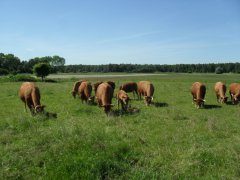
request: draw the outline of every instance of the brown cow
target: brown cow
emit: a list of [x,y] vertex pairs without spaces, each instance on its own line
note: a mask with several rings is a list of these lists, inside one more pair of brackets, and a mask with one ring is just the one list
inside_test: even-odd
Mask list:
[[226,90],[226,85],[222,82],[217,82],[215,85],[214,89],[216,94],[217,100],[218,102],[222,103],[226,103],[228,98],[228,97],[225,96]]
[[240,84],[238,83],[234,83],[230,84],[229,92],[231,99],[231,100],[233,104],[237,104],[240,100]]
[[80,87],[79,85],[78,92],[79,96],[82,101],[82,104],[84,100],[86,103],[92,102],[94,101],[94,97],[91,96],[92,88],[91,83],[87,82],[88,81],[83,81],[82,83],[81,81]]
[[93,88],[96,95],[96,93],[97,89],[100,84],[104,82],[101,81],[99,81],[93,84]]
[[86,81],[85,80],[81,80],[81,81],[74,82],[76,83],[74,84],[72,92],[71,92],[73,97],[76,98],[76,94],[78,93],[78,89],[82,82]]
[[107,83],[102,83],[97,87],[96,92],[96,96],[97,102],[99,106],[99,107],[103,107],[104,109],[104,111],[107,115],[110,111],[112,106],[113,106],[112,103],[112,98],[113,90],[111,86]]
[[44,113],[44,110],[45,106],[40,104],[40,93],[39,89],[34,83],[30,82],[26,82],[21,85],[19,92],[20,99],[24,102],[25,108],[25,112],[27,109],[26,110],[26,105],[28,106],[30,110],[32,115],[35,115],[37,113]]
[[106,83],[108,83],[112,88],[114,92],[115,86],[115,82],[111,81],[106,81]]
[[118,108],[119,111],[119,103],[121,103],[121,106],[123,111],[126,111],[128,107],[128,103],[130,99],[125,91],[121,90],[119,90],[116,96],[117,100]]
[[191,88],[191,92],[193,99],[193,103],[195,103],[196,107],[199,108],[204,106],[205,99],[204,101],[206,90],[206,86],[203,84],[199,82],[194,82],[196,83],[193,83]]
[[145,96],[144,97],[144,101],[146,105],[150,105],[152,102],[153,101],[154,87],[152,83],[148,81],[140,81],[138,84],[138,91],[139,97],[141,100],[141,95]]
[[[106,81],[106,83],[107,83],[112,87],[113,91],[112,92],[112,97],[114,92],[115,86],[115,82],[111,81]],[[95,95],[97,90],[97,89],[100,84],[104,82],[100,81],[98,82],[97,82],[93,85],[94,87]]]
[[133,92],[133,96],[135,100],[135,92],[137,96],[138,99],[137,83],[133,82],[127,82],[129,83],[122,84],[119,89],[122,90],[124,90],[127,94],[129,92]]

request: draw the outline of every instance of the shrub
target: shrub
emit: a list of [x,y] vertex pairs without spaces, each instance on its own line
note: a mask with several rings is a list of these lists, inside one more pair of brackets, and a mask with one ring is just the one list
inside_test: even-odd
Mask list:
[[49,76],[50,70],[50,65],[47,63],[37,63],[39,64],[35,64],[33,68],[33,72],[35,73],[37,77],[41,77],[43,82],[44,77],[45,78],[48,74]]
[[17,81],[26,82],[24,81],[32,82],[36,82],[37,81],[36,78],[33,77],[29,75],[16,74],[18,75],[11,75],[7,76],[6,80],[8,81],[19,82]]
[[215,73],[218,74],[222,74],[224,71],[222,67],[218,67],[215,69]]

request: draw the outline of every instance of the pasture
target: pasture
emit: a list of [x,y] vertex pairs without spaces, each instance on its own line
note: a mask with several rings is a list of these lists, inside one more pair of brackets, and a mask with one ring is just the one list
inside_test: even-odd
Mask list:
[[[100,77],[95,77],[84,78],[92,82],[103,80],[112,80],[116,82],[115,93],[121,83],[131,81],[150,80],[155,86],[154,100],[155,104],[148,107],[142,101],[134,100],[130,102],[132,107],[140,108],[140,112],[131,114],[118,113],[116,99],[112,99],[114,105],[112,115],[107,117],[98,106],[82,104],[79,99],[73,99],[70,93],[75,80],[65,78],[56,83],[48,83],[36,82],[41,92],[41,103],[46,106],[47,111],[57,113],[58,119],[48,119],[42,116],[31,117],[29,110],[25,114],[23,105],[18,96],[18,91],[21,83],[5,82],[0,84],[0,179],[174,179],[240,179],[240,105],[218,104],[213,89],[215,82],[224,81],[228,87],[231,82],[239,82],[240,76],[236,74],[224,74],[220,75],[210,74],[167,74],[163,76]],[[202,81],[207,86],[205,109],[196,109],[192,103],[190,91],[191,84],[196,81]]]

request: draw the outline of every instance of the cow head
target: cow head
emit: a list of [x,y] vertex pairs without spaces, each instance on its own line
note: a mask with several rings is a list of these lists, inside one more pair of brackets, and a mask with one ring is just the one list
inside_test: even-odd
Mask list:
[[205,100],[203,99],[194,99],[194,101],[196,105],[197,108],[203,107],[204,105]]
[[153,100],[153,96],[144,96],[144,100],[147,106],[151,104]]
[[92,96],[88,98],[88,103],[92,103],[93,105],[95,98],[95,96]]
[[234,104],[235,104],[239,103],[240,99],[240,94],[235,94],[237,95],[233,95]]
[[127,110],[128,106],[128,104],[130,99],[127,95],[122,97],[123,107],[124,110]]
[[47,106],[44,105],[39,105],[35,106],[34,110],[35,108],[35,113],[43,113],[44,112],[44,108]]
[[228,98],[229,97],[221,97],[220,100],[221,103],[226,103]]

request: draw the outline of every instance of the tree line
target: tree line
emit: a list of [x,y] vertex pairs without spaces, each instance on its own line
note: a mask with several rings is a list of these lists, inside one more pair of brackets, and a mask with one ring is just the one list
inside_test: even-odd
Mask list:
[[25,73],[33,73],[33,69],[34,65],[41,63],[45,63],[49,65],[50,69],[50,73],[55,73],[61,70],[62,72],[62,67],[63,67],[65,63],[65,59],[62,57],[55,55],[57,56],[53,56],[37,57],[33,58],[27,61],[21,61],[19,58],[12,54],[6,54],[0,53],[0,75],[10,74]]
[[63,72],[68,73],[72,72],[76,73],[85,72],[116,72],[137,73],[146,73],[165,72],[186,73],[215,73],[219,74],[224,73],[240,73],[240,63],[219,63],[217,64],[211,63],[207,64],[182,64],[170,65],[150,64],[146,64],[142,65],[138,64],[118,64],[96,65],[70,65],[64,66]]
[[36,57],[27,61],[21,61],[19,58],[12,54],[6,54],[0,53],[0,75],[10,74],[25,73],[33,73],[33,69],[34,65],[41,63],[45,63],[49,65],[50,69],[50,73],[55,73],[59,72],[66,73],[70,73],[93,72],[105,72],[103,73],[112,72],[116,72],[139,73],[145,73],[164,72],[187,73],[240,73],[240,63],[236,62],[237,63],[221,63],[215,64],[217,63],[199,64],[177,64],[173,65],[149,64],[122,64],[88,65],[81,65],[83,64],[75,65],[65,65],[65,58],[58,56],[54,56]]

